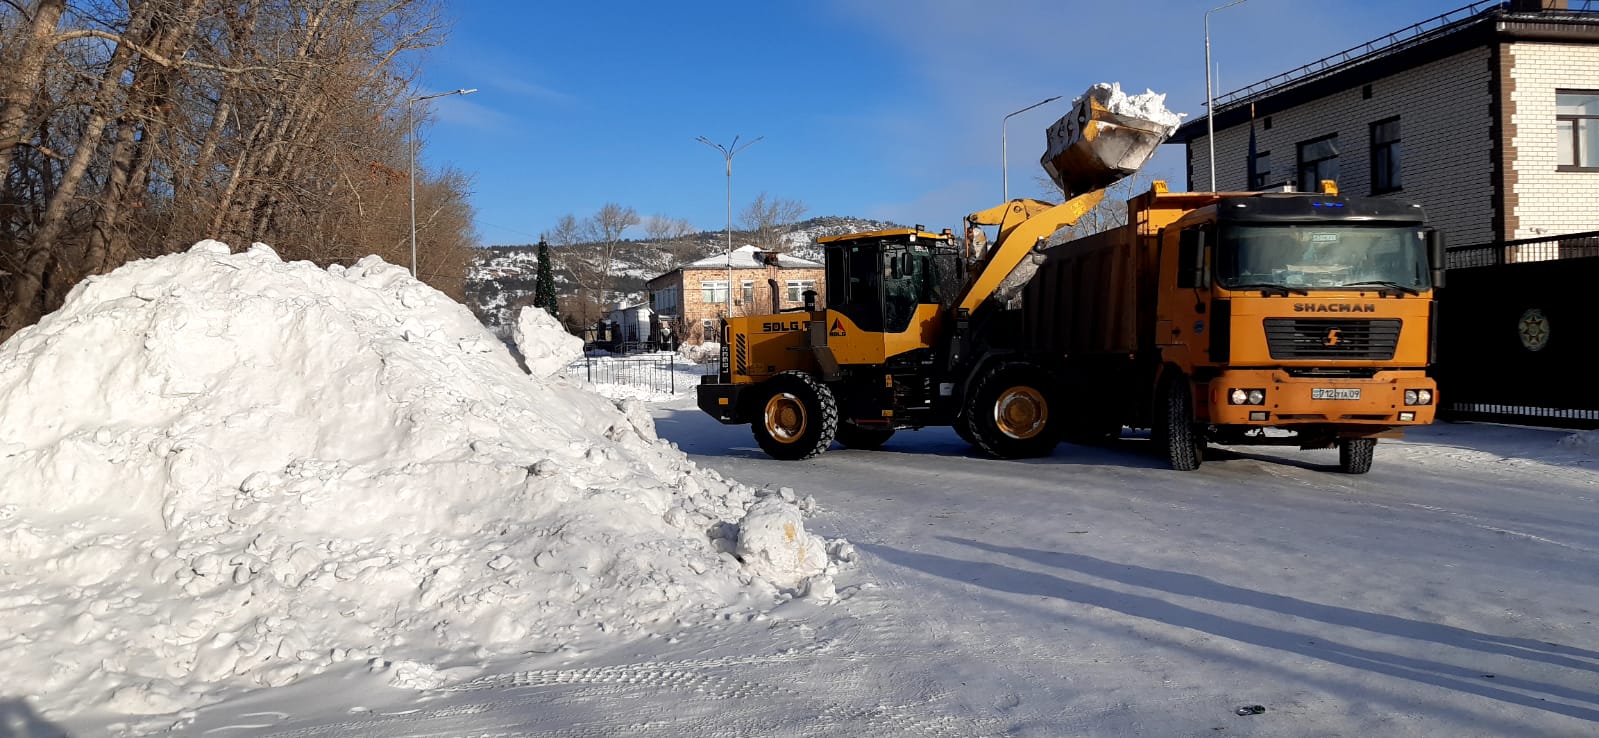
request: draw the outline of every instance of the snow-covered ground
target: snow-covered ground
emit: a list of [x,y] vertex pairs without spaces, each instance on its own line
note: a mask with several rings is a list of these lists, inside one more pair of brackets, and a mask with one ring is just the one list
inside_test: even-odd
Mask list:
[[779,463],[760,454],[746,428],[719,425],[696,410],[687,391],[641,403],[602,398],[568,373],[529,376],[459,308],[380,262],[329,272],[209,245],[98,279],[47,321],[0,348],[0,664],[0,735],[320,736],[529,735],[554,736],[1589,736],[1599,732],[1599,466],[1594,435],[1485,425],[1438,425],[1381,446],[1371,475],[1334,474],[1334,452],[1217,450],[1195,474],[1167,471],[1136,437],[1103,449],[1064,446],[1050,458],[1015,463],[978,458],[948,429],[902,432],[877,453],[835,449],[813,460]]

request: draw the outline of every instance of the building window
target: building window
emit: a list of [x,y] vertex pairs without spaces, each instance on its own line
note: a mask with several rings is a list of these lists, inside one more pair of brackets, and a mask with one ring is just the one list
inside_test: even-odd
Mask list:
[[729,298],[728,291],[729,282],[725,280],[708,280],[701,282],[702,294],[701,302],[708,304],[726,304]]
[[1270,181],[1271,171],[1271,156],[1269,151],[1257,152],[1254,158],[1252,179],[1248,186],[1252,190],[1264,189]]
[[1599,169],[1599,91],[1557,91],[1557,125],[1559,152],[1557,163],[1560,170],[1575,171]]
[[654,309],[659,313],[667,313],[675,310],[678,306],[678,290],[675,286],[657,290],[654,294]]
[[1396,191],[1402,188],[1401,167],[1400,123],[1398,116],[1371,124],[1371,160],[1372,194],[1376,195]]
[[754,281],[742,281],[742,294],[741,299],[743,305],[752,305],[754,301]]
[[1319,192],[1321,180],[1337,180],[1339,175],[1337,139],[1337,135],[1333,134],[1298,144],[1298,189],[1303,192]]
[[804,299],[803,294],[806,290],[815,290],[815,280],[787,280],[786,283],[787,292],[786,299],[791,302],[798,302]]

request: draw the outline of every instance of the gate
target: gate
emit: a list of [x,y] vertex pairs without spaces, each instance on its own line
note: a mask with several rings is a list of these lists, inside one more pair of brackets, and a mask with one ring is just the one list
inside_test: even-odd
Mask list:
[[1446,286],[1439,291],[1438,352],[1434,373],[1440,388],[1440,416],[1454,420],[1485,420],[1571,428],[1599,428],[1599,391],[1591,378],[1593,365],[1587,361],[1599,340],[1590,290],[1599,284],[1599,231],[1448,250]]

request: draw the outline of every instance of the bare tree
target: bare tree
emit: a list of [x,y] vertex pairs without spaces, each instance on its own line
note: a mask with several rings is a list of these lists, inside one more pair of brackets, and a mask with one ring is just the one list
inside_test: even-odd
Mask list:
[[741,211],[740,222],[750,233],[752,243],[763,251],[785,252],[789,249],[783,237],[807,210],[806,206],[799,201],[768,197],[767,193],[763,192]]
[[586,222],[584,230],[588,240],[596,245],[596,272],[598,276],[598,291],[597,298],[602,305],[608,305],[615,267],[614,258],[616,251],[621,246],[625,232],[640,223],[640,217],[634,208],[621,206],[615,203],[606,203]]
[[[135,258],[169,252],[205,237],[271,243],[286,258],[333,263],[375,253],[396,264],[409,259],[405,101],[415,94],[408,80],[408,56],[442,40],[439,0],[232,0],[0,0],[0,314],[2,339],[56,307],[75,281]],[[476,241],[466,196],[471,181],[456,171],[421,172],[417,176],[418,275],[451,294],[460,294],[471,245]]]
[[[1127,200],[1148,191],[1152,178],[1140,172],[1134,173],[1108,187],[1104,199],[1074,224],[1052,235],[1052,242],[1061,242],[1117,228],[1127,224],[1128,220]],[[1036,185],[1053,201],[1063,201],[1065,192],[1051,179],[1042,175],[1035,178]]]
[[673,266],[679,266],[693,257],[694,243],[688,238],[699,231],[692,224],[683,219],[672,218],[661,214],[657,214],[649,217],[644,224],[646,238],[663,249],[669,257]]

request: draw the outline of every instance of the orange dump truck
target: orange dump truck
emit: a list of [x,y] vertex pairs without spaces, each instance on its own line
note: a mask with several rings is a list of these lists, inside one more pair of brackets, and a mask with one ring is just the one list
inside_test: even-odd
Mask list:
[[1090,442],[1118,435],[1123,427],[1150,428],[1156,444],[1175,470],[1198,469],[1207,443],[1290,445],[1306,448],[1339,448],[1341,471],[1364,474],[1370,468],[1377,439],[1399,437],[1405,427],[1431,423],[1437,400],[1436,385],[1426,372],[1433,355],[1436,332],[1433,288],[1441,284],[1442,242],[1418,206],[1382,198],[1344,198],[1327,182],[1322,193],[1171,193],[1158,181],[1151,191],[1128,201],[1128,225],[1035,252],[1037,270],[1022,290],[1023,330],[1031,352],[1060,357],[1068,410],[1062,431],[1067,440]]

